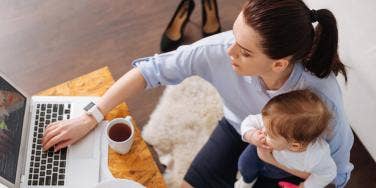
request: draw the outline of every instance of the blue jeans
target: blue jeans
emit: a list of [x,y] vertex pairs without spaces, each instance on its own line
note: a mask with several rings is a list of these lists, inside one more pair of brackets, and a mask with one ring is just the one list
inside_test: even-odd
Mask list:
[[218,126],[214,130],[207,142],[195,157],[184,178],[189,184],[196,188],[233,188],[236,178],[237,170],[238,172],[237,165],[238,159],[243,150],[247,147],[248,144],[242,141],[239,134],[225,118],[218,122]]
[[240,156],[238,163],[238,168],[245,182],[248,183],[252,182],[253,180],[261,175],[262,176],[270,178],[277,179],[285,178],[293,176],[293,175],[286,172],[274,166],[264,162],[258,157],[257,150],[256,146],[251,144],[246,147],[246,148],[242,153]]

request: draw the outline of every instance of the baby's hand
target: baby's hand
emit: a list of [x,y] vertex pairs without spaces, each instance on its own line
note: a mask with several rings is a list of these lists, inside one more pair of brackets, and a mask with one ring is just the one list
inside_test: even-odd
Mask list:
[[265,133],[261,130],[252,130],[245,133],[245,137],[246,141],[257,146],[257,147],[261,147],[267,149],[272,149],[266,143]]

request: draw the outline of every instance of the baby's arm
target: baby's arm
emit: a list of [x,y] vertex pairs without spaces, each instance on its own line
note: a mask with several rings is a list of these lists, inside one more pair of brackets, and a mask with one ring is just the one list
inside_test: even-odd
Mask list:
[[262,119],[261,115],[249,115],[249,116],[245,118],[241,124],[241,130],[242,140],[251,144],[258,146],[259,147],[268,148],[270,147],[266,145],[266,141],[265,136],[263,129]]

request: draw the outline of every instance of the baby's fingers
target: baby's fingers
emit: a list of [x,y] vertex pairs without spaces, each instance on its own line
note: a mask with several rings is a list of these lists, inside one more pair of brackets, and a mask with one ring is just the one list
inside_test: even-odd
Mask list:
[[265,149],[269,149],[268,150],[272,149],[269,145],[265,144],[261,144],[261,147]]

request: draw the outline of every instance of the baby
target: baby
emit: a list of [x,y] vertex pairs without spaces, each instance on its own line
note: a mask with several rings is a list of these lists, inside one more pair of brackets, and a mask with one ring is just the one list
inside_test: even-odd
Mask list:
[[[261,170],[267,169],[266,165],[272,165],[283,170],[296,175],[305,180],[298,187],[313,188],[324,187],[330,183],[336,176],[336,165],[331,157],[328,143],[324,140],[321,137],[328,128],[331,115],[325,105],[318,96],[308,90],[298,90],[273,97],[263,108],[261,114],[254,115],[250,115],[244,119],[241,125],[241,131],[242,139],[251,144],[244,150],[239,159],[238,166],[243,179],[247,183],[252,182],[259,174]],[[270,177],[273,178],[281,178],[279,177]]]

